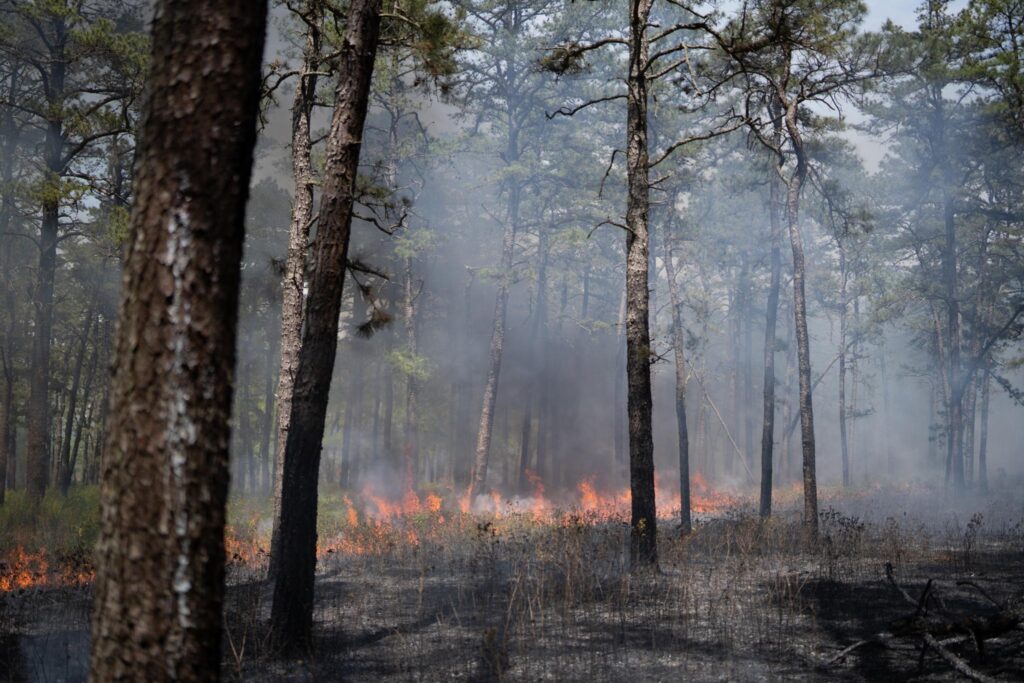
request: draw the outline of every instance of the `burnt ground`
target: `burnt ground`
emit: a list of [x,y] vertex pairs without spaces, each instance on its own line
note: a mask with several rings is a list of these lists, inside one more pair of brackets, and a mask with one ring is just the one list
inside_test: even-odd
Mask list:
[[[965,619],[1020,613],[1024,602],[1024,511],[1019,500],[973,502],[979,516],[968,506],[931,515],[885,512],[885,506],[868,500],[847,502],[822,512],[821,545],[811,553],[801,548],[797,521],[785,515],[764,525],[742,509],[701,523],[692,537],[683,542],[663,523],[660,572],[640,574],[625,572],[626,527],[619,522],[569,517],[554,525],[515,517],[491,523],[467,518],[436,531],[428,518],[405,522],[418,532],[418,543],[402,542],[406,529],[389,529],[391,540],[366,551],[329,553],[321,562],[317,589],[316,646],[303,662],[282,662],[266,649],[270,589],[257,580],[261,566],[233,566],[225,616],[224,680],[269,681],[555,681],[966,680],[930,648],[922,654],[923,632],[906,626],[917,610],[900,591],[917,601],[930,579],[933,585],[919,615],[953,655],[980,675],[1006,681],[1024,681],[1024,631],[1019,627],[982,639],[981,648],[954,627]],[[61,589],[0,596],[0,680],[75,681],[84,680],[89,604],[88,589]],[[839,651],[862,640],[869,641],[837,661]]]

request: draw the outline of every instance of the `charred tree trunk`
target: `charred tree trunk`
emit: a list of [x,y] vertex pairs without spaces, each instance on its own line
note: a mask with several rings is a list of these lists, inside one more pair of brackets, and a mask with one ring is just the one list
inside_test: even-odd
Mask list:
[[647,32],[652,0],[630,0],[629,73],[627,84],[627,143],[626,148],[628,197],[626,219],[626,353],[628,396],[631,511],[631,563],[634,568],[657,565],[657,525],[655,495],[652,421],[651,362],[651,346],[649,329],[648,226],[649,198],[647,128],[647,75],[649,42]]
[[274,514],[270,561],[268,575],[273,578],[278,568],[280,535],[282,486],[284,469],[283,463],[291,418],[291,408],[302,341],[302,329],[304,317],[304,288],[306,276],[307,247],[312,219],[316,179],[311,160],[312,143],[310,125],[315,102],[320,59],[322,14],[321,0],[308,0],[304,5],[305,12],[306,38],[302,63],[292,105],[292,172],[295,189],[289,231],[289,244],[282,285],[282,299],[279,371],[275,410],[278,424],[275,454],[274,481]]
[[380,0],[353,0],[348,7],[348,20],[338,58],[338,82],[325,162],[325,177],[313,254],[302,341],[295,380],[288,434],[284,453],[279,541],[271,620],[275,643],[286,652],[297,653],[309,646],[312,627],[313,589],[316,553],[317,482],[328,399],[336,354],[339,315],[346,268],[360,149],[379,32]]
[[266,4],[229,0],[216,2],[158,1],[154,14],[148,109],[142,124],[128,254],[125,266],[102,482],[102,532],[98,546],[89,679],[97,681],[215,681],[219,679],[224,571],[224,526],[229,474],[228,454],[241,254],[244,236],[244,214],[255,140]]
[[[763,357],[764,372],[763,387],[763,420],[761,442],[760,516],[763,520],[771,515],[772,505],[775,411],[775,360],[778,312],[781,280],[781,247],[782,229],[781,225],[778,168],[777,162],[773,160],[769,173],[770,265],[770,281],[766,306]],[[776,125],[776,140],[781,132]]]
[[680,492],[680,530],[684,536],[692,531],[690,489],[689,440],[686,410],[686,398],[687,380],[685,350],[686,337],[682,317],[682,304],[670,236],[666,225],[664,238],[665,268],[672,313],[672,335],[675,358],[675,406],[677,426]]

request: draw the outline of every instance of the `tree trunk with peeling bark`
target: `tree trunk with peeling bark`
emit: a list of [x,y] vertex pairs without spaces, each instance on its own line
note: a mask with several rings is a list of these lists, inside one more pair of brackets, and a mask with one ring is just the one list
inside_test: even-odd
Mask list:
[[288,250],[282,285],[282,301],[279,374],[276,398],[277,432],[274,475],[274,513],[269,576],[275,576],[280,556],[279,547],[283,461],[291,417],[291,406],[302,339],[304,292],[306,273],[307,247],[312,219],[316,179],[311,160],[311,118],[315,103],[320,59],[322,14],[321,0],[308,0],[305,4],[306,38],[302,63],[292,104],[292,172],[295,189],[290,222]]
[[101,491],[102,513],[92,625],[90,679],[97,681],[212,681],[219,680],[224,579],[224,529],[229,473],[229,445],[238,298],[245,209],[255,139],[266,6],[263,2],[162,0],[154,10],[148,108],[142,123],[131,223],[132,233],[125,265]]
[[631,565],[635,568],[657,565],[657,520],[656,515],[652,424],[651,349],[649,326],[649,242],[648,223],[650,186],[647,129],[647,73],[649,45],[647,33],[652,0],[630,0],[629,72],[627,83],[627,143],[626,147],[628,196],[626,218],[626,337],[627,395],[631,505]]
[[347,11],[348,19],[338,57],[338,81],[325,161],[323,190],[311,263],[303,333],[295,381],[288,435],[284,453],[277,570],[274,583],[271,623],[275,644],[290,655],[307,648],[311,638],[316,544],[317,485],[327,406],[337,347],[339,317],[350,238],[360,149],[379,34],[381,0],[352,0]]

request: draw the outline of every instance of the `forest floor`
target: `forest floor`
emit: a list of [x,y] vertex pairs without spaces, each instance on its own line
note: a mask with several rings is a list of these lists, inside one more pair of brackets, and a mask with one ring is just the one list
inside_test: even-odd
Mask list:
[[[812,552],[801,547],[798,517],[788,508],[764,524],[742,502],[714,516],[699,516],[694,534],[681,540],[668,519],[660,524],[660,571],[631,575],[626,566],[628,526],[609,516],[567,512],[542,518],[526,512],[487,517],[431,509],[378,521],[357,516],[334,538],[322,532],[316,602],[316,646],[304,662],[283,662],[266,649],[270,590],[261,580],[264,557],[255,539],[233,538],[227,546],[232,560],[225,616],[224,679],[252,681],[560,681],[961,680],[954,666],[979,680],[1024,681],[1024,502],[1017,486],[1001,494],[954,500],[929,489],[873,489],[823,502],[820,545]],[[90,587],[83,585],[21,589],[0,595],[0,680],[84,681],[88,646]]]

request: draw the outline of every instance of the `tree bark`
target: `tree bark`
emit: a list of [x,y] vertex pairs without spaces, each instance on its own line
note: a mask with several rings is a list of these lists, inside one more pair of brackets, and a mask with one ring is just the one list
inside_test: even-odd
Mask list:
[[244,236],[244,214],[255,140],[266,4],[235,0],[211,3],[194,0],[162,0],[154,11],[148,107],[143,122],[134,187],[135,204],[123,283],[101,491],[102,513],[92,625],[90,679],[97,681],[215,681],[219,679],[224,572],[224,526],[229,474],[229,441],[241,253]]
[[361,142],[379,33],[380,0],[353,0],[348,7],[348,20],[338,58],[339,75],[335,92],[335,102],[325,162],[325,175],[305,313],[305,322],[292,402],[288,436],[284,454],[277,573],[275,577],[271,617],[272,631],[276,644],[287,653],[298,653],[310,644],[316,552],[316,526],[318,474],[328,399],[336,354],[339,317],[350,236]]
[[288,252],[282,284],[282,302],[279,370],[275,409],[278,424],[275,453],[274,484],[274,516],[268,576],[273,577],[278,569],[280,535],[282,486],[284,469],[283,462],[290,425],[291,408],[302,341],[302,329],[304,318],[304,289],[306,277],[307,247],[312,219],[316,178],[312,165],[311,117],[315,104],[321,46],[322,0],[308,0],[304,3],[306,35],[302,64],[292,103],[292,173],[295,187],[289,231]]
[[626,352],[631,511],[631,565],[635,568],[657,565],[657,533],[652,426],[651,349],[649,326],[648,220],[650,187],[647,136],[647,74],[649,43],[647,32],[652,0],[630,0],[629,71],[627,86],[627,143],[626,147],[628,196],[626,218]]

